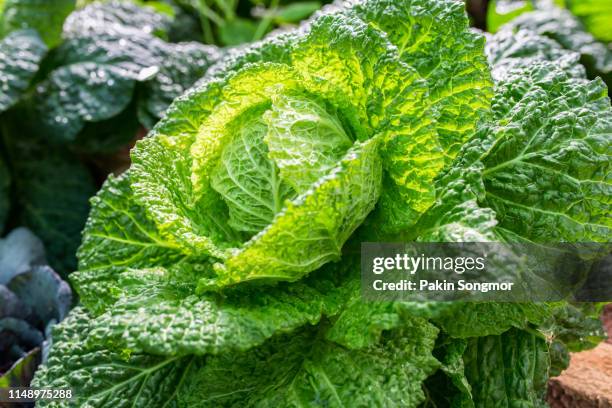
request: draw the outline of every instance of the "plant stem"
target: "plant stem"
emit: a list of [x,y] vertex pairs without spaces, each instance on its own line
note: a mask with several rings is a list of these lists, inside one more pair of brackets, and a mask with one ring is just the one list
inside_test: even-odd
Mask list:
[[213,35],[209,20],[204,16],[202,14],[200,17],[204,38],[204,42],[208,44],[215,44],[215,40]]
[[279,0],[272,0],[270,6],[269,10],[265,13],[256,30],[252,41],[257,41],[263,38],[269,27],[272,20],[272,17],[276,12],[279,5]]
[[218,15],[215,11],[210,8],[207,3],[206,0],[200,0],[198,4],[199,4],[199,12],[210,20],[218,26],[223,26],[225,22],[224,21],[222,17]]
[[232,21],[235,17],[235,2],[230,0],[214,0],[215,4],[223,11],[225,18],[225,20]]

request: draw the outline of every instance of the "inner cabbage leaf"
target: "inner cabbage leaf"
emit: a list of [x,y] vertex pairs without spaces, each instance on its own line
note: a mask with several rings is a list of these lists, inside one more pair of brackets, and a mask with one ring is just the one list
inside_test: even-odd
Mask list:
[[331,171],[353,143],[336,114],[328,112],[318,103],[305,97],[286,95],[280,95],[273,101],[271,109],[266,112],[264,119],[268,126],[268,130],[265,141],[270,151],[269,155],[275,162],[280,170],[281,177],[289,183],[296,192],[303,193],[312,187],[314,183]]
[[294,197],[295,193],[291,187],[281,179],[277,166],[268,156],[268,149],[264,141],[264,136],[267,132],[268,128],[259,116],[249,120],[238,120],[229,127],[228,131],[234,133],[234,137],[224,149],[216,168],[211,171],[211,185],[223,198],[229,209],[229,225],[236,230],[254,233],[258,232],[271,223],[273,218],[281,209],[285,200]]

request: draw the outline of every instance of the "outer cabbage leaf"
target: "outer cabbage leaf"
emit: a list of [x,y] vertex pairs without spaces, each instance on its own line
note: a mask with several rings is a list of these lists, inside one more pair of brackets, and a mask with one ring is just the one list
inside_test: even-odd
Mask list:
[[434,350],[434,355],[441,363],[440,369],[432,376],[427,379],[424,385],[426,390],[427,400],[424,406],[447,406],[455,408],[475,408],[470,384],[465,376],[465,367],[463,359],[463,355],[467,347],[467,341],[462,339],[449,339],[442,335],[438,338],[436,347]]
[[[438,193],[437,202],[421,219],[415,228],[403,235],[403,239],[436,242],[534,241],[543,243],[560,241],[579,242],[591,241],[606,242],[610,224],[607,198],[610,194],[610,144],[608,138],[612,114],[605,87],[600,80],[590,81],[573,77],[550,63],[539,63],[530,68],[512,71],[497,85],[497,92],[492,104],[494,120],[481,126],[476,135],[466,144],[453,165],[436,181]],[[452,337],[467,337],[502,333],[511,327],[526,328],[531,324],[542,324],[551,318],[556,306],[547,304],[473,303],[423,303],[410,305],[413,314],[430,318]]]
[[222,58],[212,65],[205,75],[194,87],[196,89],[202,89],[204,85],[212,80],[225,78],[229,72],[236,72],[248,64],[254,64],[262,62],[273,62],[285,64],[289,64],[291,60],[292,43],[299,37],[300,32],[290,31],[274,35],[274,34],[267,35],[265,40],[258,42],[228,49]]
[[143,209],[134,202],[130,185],[130,170],[117,179],[111,174],[100,191],[91,201],[92,209],[83,233],[83,241],[78,251],[79,271],[72,274],[71,279],[81,296],[81,301],[93,314],[99,314],[115,301],[122,288],[118,284],[119,274],[129,267],[135,269],[151,266],[163,267],[180,262],[186,256],[177,247],[166,241],[159,235],[153,223],[147,219]]
[[[182,357],[157,357],[145,354],[112,352],[84,340],[91,332],[90,320],[82,310],[76,309],[68,319],[54,330],[55,346],[46,365],[37,372],[33,386],[71,387],[75,392],[76,400],[64,402],[47,402],[40,405],[53,407],[90,405],[100,407],[141,405],[154,406],[165,404],[181,407],[234,406],[238,404],[252,406],[284,406],[322,404],[332,407],[351,406],[381,406],[397,405],[416,407],[424,398],[420,382],[439,365],[431,355],[437,330],[423,321],[415,321],[403,331],[387,334],[380,344],[360,351],[352,351],[321,339],[316,329],[307,329],[290,336],[279,336],[248,353],[232,353],[204,359],[192,356]],[[99,382],[100,375],[109,380]],[[379,391],[372,395],[373,388]]]
[[61,40],[62,25],[66,17],[74,10],[76,1],[74,0],[56,0],[52,1],[44,0],[4,0],[0,5],[0,38],[16,30],[29,28],[37,31],[45,43],[50,47],[56,46]]
[[550,64],[541,64],[527,71],[518,71],[499,86],[493,109],[495,120],[492,125],[485,126],[477,137],[479,141],[466,148],[465,158],[472,157],[484,164],[483,177],[485,196],[479,198],[480,205],[493,208],[500,224],[495,229],[502,236],[516,236],[536,242],[606,242],[610,237],[609,197],[612,192],[610,164],[612,149],[609,138],[612,131],[612,110],[605,86],[601,80],[589,81],[573,78]]
[[[150,353],[158,355],[215,354],[247,350],[262,343],[277,333],[286,333],[308,324],[316,324],[323,316],[336,314],[345,299],[344,281],[349,279],[334,268],[328,268],[305,281],[291,284],[282,284],[256,297],[244,292],[235,292],[219,296],[214,294],[196,295],[194,287],[186,284],[181,285],[172,279],[172,272],[157,267],[136,271],[124,270],[118,279],[122,291],[114,304],[94,321],[90,341],[105,344],[110,348],[120,345],[134,351]],[[182,264],[180,273],[199,265]],[[339,275],[334,278],[324,276],[335,273]]]
[[528,329],[533,326],[545,323],[552,315],[556,305],[540,303],[491,303],[454,303],[450,304],[438,303],[433,303],[421,305],[414,305],[415,315],[429,318],[446,333],[455,338],[465,338],[500,334],[511,328]]
[[84,340],[91,329],[88,315],[81,309],[77,307],[63,323],[54,327],[53,334],[54,345],[46,365],[40,367],[32,383],[33,387],[46,385],[61,388],[73,388],[75,395],[75,400],[53,401],[49,400],[39,401],[38,405],[45,407],[73,407],[80,406],[115,407],[129,407],[135,404],[146,406],[160,406],[175,403],[176,395],[192,363],[193,357],[158,357],[149,355],[122,353],[121,350],[113,351],[97,346],[87,346]]
[[288,337],[275,338],[262,347],[245,354],[231,354],[208,359],[204,365],[190,376],[179,396],[180,406],[197,407],[254,406],[270,407],[317,406],[340,407],[354,406],[385,407],[394,406],[417,407],[424,399],[421,383],[439,364],[431,354],[437,332],[433,326],[424,321],[415,320],[407,324],[403,330],[387,333],[380,343],[361,350],[350,350],[324,340],[317,330],[307,329]]
[[356,1],[352,11],[369,24],[386,32],[391,42],[397,47],[402,60],[417,70],[421,76],[427,80],[430,90],[430,102],[440,114],[437,120],[437,128],[441,144],[448,164],[455,156],[465,140],[470,137],[479,119],[487,114],[492,90],[488,65],[483,55],[484,37],[469,28],[469,23],[463,3],[452,1],[413,0],[401,2],[390,0],[369,0],[361,2]]
[[327,339],[350,349],[362,349],[379,343],[383,332],[395,329],[406,324],[403,312],[403,307],[400,303],[386,302],[367,303],[361,301],[359,282],[355,281],[351,290],[352,297],[346,303],[343,308],[341,313],[334,319],[334,323],[326,334]]
[[544,401],[550,361],[547,344],[544,338],[534,333],[513,329],[499,336],[479,337],[469,340],[463,359],[465,366],[465,375],[471,387],[475,407],[503,407],[518,406],[541,407],[547,406]]
[[16,103],[27,89],[39,68],[40,63],[48,49],[34,30],[20,30],[12,33],[0,40],[0,88],[2,91],[0,94],[0,112],[5,111]]
[[479,336],[464,340],[452,340],[442,338],[434,353],[442,362],[441,370],[426,381],[426,387],[430,405],[468,408],[483,407],[546,407],[544,400],[549,373],[550,359],[549,346],[544,337],[535,332],[512,329],[500,335],[490,336]]
[[568,304],[555,309],[553,316],[544,324],[539,329],[547,338],[551,338],[560,343],[569,351],[574,352],[578,352],[594,348],[602,341],[606,339],[606,335],[600,319],[601,313],[601,308],[589,303],[577,304]]
[[438,203],[421,220],[415,231],[410,231],[409,237],[421,237],[446,227],[445,220],[458,208],[474,207],[475,214],[484,211],[492,211],[488,225],[493,228],[488,236],[511,242],[526,240],[537,242],[605,242],[610,232],[609,206],[608,199],[611,191],[610,178],[610,157],[612,150],[608,136],[612,130],[612,111],[605,86],[601,80],[590,81],[573,77],[551,63],[541,62],[529,68],[512,71],[497,85],[497,94],[493,101],[493,120],[481,126],[474,138],[466,144],[453,166],[437,181],[439,193]]
[[350,348],[360,348],[377,343],[383,332],[404,326],[407,316],[424,318],[433,323],[449,336],[456,339],[500,334],[512,328],[528,329],[534,325],[547,323],[552,317],[555,309],[554,305],[544,304],[433,302],[378,302],[366,303],[362,302],[359,290],[359,282],[352,282],[353,286],[352,297],[348,298],[342,310],[335,318],[334,323],[327,335],[329,339]]
[[[437,202],[421,219],[415,228],[405,233],[402,239],[438,242],[467,242],[532,240],[536,242],[565,241],[605,241],[609,233],[609,221],[606,217],[609,188],[610,144],[606,137],[610,132],[611,110],[601,81],[590,82],[572,77],[551,64],[542,63],[530,69],[510,72],[500,84],[493,103],[494,121],[484,125],[465,147],[449,170],[437,180]],[[451,336],[461,338],[486,335],[499,335],[511,327],[528,328],[533,324],[543,324],[552,317],[556,306],[544,304],[480,304],[420,303],[406,305],[412,314],[430,319]],[[376,318],[367,321],[365,312],[348,308],[337,322],[353,319],[372,325]],[[495,193],[510,187],[523,193],[514,202],[501,201]],[[531,201],[525,189],[544,183],[534,194],[533,208],[527,206]],[[540,201],[542,191],[563,193]],[[395,324],[387,309],[383,322]],[[583,203],[589,208],[574,212],[574,207]],[[339,333],[350,333],[346,327],[340,326]],[[367,329],[356,329],[355,333],[369,333]],[[506,166],[512,166],[512,171],[503,171]]]

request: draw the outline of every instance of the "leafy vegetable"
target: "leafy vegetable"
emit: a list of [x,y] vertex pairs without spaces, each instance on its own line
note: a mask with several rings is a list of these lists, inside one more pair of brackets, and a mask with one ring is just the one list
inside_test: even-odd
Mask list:
[[1,130],[7,154],[7,163],[12,175],[12,199],[13,205],[12,220],[13,224],[28,226],[45,244],[50,264],[59,272],[64,275],[76,268],[76,260],[75,253],[81,239],[81,232],[89,211],[89,199],[95,192],[95,184],[89,171],[74,154],[60,147],[46,145],[44,140],[33,135],[33,131],[29,129],[18,112],[13,112],[13,116],[4,119]]
[[[502,36],[507,37],[525,30],[535,34],[550,38],[562,48],[579,54],[581,63],[586,69],[589,78],[593,79],[599,76],[609,85],[611,84],[612,60],[612,53],[607,45],[599,41],[589,33],[581,22],[570,11],[545,3],[537,3],[536,11],[521,14],[500,28],[506,33]],[[549,44],[541,47],[550,48]],[[563,60],[563,64],[567,64],[567,60]],[[528,34],[521,34],[522,38]],[[517,42],[523,42],[517,38]],[[569,10],[573,10],[572,5]]]
[[556,42],[546,37],[539,35],[532,31],[524,29],[514,30],[509,26],[504,28],[490,38],[485,48],[489,61],[492,66],[493,79],[500,80],[507,76],[509,71],[518,68],[529,68],[529,66],[541,60],[555,62],[561,68],[576,78],[583,78],[586,74],[583,66],[579,64],[580,54],[563,48]]
[[0,230],[4,230],[4,224],[7,218],[10,206],[10,200],[9,202],[10,192],[10,181],[11,183],[10,175],[7,168],[5,162],[0,154]]
[[601,77],[607,84],[611,84],[612,60],[612,53],[604,44],[599,42],[585,31],[581,23],[566,10],[553,8],[549,10],[544,10],[522,15],[510,23],[514,29],[522,28],[527,29],[548,37],[559,43],[562,47],[579,53],[581,57],[581,62],[585,67],[590,78]]
[[[609,204],[612,110],[603,81],[587,81],[573,65],[575,55],[528,31],[513,40],[500,33],[487,48],[497,83],[493,89],[482,36],[470,30],[462,4],[451,0],[357,0],[324,11],[296,32],[280,34],[245,49],[235,50],[209,70],[199,85],[176,100],[148,136],[132,152],[133,167],[119,177],[110,177],[94,200],[79,252],[79,270],[70,276],[83,303],[54,333],[54,346],[47,364],[38,372],[33,386],[74,388],[77,398],[70,402],[42,402],[44,406],[407,406],[441,400],[463,406],[540,406],[545,382],[559,361],[550,357],[553,346],[574,339],[560,328],[574,329],[562,317],[567,304],[361,302],[358,247],[360,242],[386,239],[433,242],[605,242],[610,234]],[[550,337],[551,321],[559,325]]]
[[52,47],[58,44],[60,40],[62,24],[67,16],[75,9],[75,0],[56,0],[52,1],[42,0],[4,0],[0,5],[0,38],[14,31],[22,29],[32,29],[37,31],[47,46]]
[[[165,28],[166,18],[152,11],[129,3],[111,2],[103,4],[94,4],[70,15],[64,27],[65,40],[54,53],[47,65],[45,77],[37,86],[31,104],[36,109],[33,115],[51,139],[58,141],[73,141],[88,123],[96,123],[116,117],[127,108],[133,98],[137,98],[139,121],[149,128],[162,116],[168,104],[201,76],[218,55],[215,48],[193,43],[177,44],[166,43],[152,34]],[[136,83],[143,83],[143,88],[137,91]],[[124,145],[131,139],[119,141]]]
[[61,280],[57,274],[45,264],[42,243],[27,228],[14,229],[5,239],[0,239],[0,334],[3,338],[0,342],[0,384],[4,387],[27,387],[33,375],[33,370],[40,359],[40,348],[46,348],[43,342],[51,327],[63,319],[68,312],[71,302],[71,292],[67,283]]
[[[31,81],[38,70],[40,62],[46,53],[47,49],[36,32],[32,30],[22,30],[11,33],[0,41],[0,87],[3,91],[0,95],[0,113],[6,110],[16,103],[28,87]],[[14,59],[16,55],[18,60],[16,65]]]
[[472,388],[471,393],[474,400],[479,401],[479,406],[496,407],[503,407],[517,405],[537,407],[544,407],[543,398],[545,394],[548,375],[549,357],[545,340],[536,334],[513,329],[499,336],[491,336],[476,338],[469,341],[463,358],[465,366],[466,377]]
[[[519,70],[512,73],[498,85],[496,97],[493,101],[493,121],[481,127],[473,141],[465,146],[461,157],[439,183],[448,186],[454,177],[463,178],[467,169],[481,173],[472,187],[478,204],[483,207],[489,207],[495,211],[498,223],[495,228],[495,234],[504,240],[515,240],[517,236],[535,242],[605,242],[610,232],[611,223],[606,214],[608,209],[605,198],[610,192],[610,179],[609,158],[612,151],[607,137],[612,130],[612,121],[606,87],[601,80],[589,81],[572,77],[549,63],[533,64],[529,70]],[[551,192],[543,196],[542,191]]]

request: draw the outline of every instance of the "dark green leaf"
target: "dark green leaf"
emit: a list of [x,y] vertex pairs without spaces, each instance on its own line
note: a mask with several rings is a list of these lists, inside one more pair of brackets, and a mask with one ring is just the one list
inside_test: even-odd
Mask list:
[[95,186],[89,170],[74,155],[60,147],[48,145],[44,140],[29,134],[18,120],[4,121],[4,136],[13,176],[15,199],[19,210],[17,215],[21,223],[29,228],[42,240],[45,245],[50,265],[57,271],[64,276],[76,267],[75,252],[81,240],[81,232],[89,211],[89,199],[95,192]]
[[531,407],[546,407],[544,400],[550,360],[547,344],[544,339],[529,332],[514,329],[498,336],[479,337],[469,340],[468,345],[463,358],[465,366],[465,375],[472,389],[475,407],[502,408],[518,406]]
[[55,327],[53,333],[54,345],[47,364],[39,369],[32,384],[34,386],[45,384],[49,386],[60,388],[68,387],[74,389],[76,399],[59,403],[51,401],[39,401],[38,405],[42,407],[55,406],[81,407],[86,405],[100,407],[126,408],[136,406],[150,407],[175,406],[176,395],[191,364],[192,357],[161,357],[123,352],[119,349],[109,350],[99,347],[87,347],[84,341],[91,329],[87,315],[80,309],[76,309],[62,324]]
[[564,48],[554,40],[526,29],[515,30],[507,26],[493,36],[489,37],[485,49],[487,56],[492,67],[493,78],[497,81],[503,80],[512,69],[523,68],[528,68],[535,63],[542,61],[548,61],[567,72],[572,76],[578,78],[584,78],[586,74],[584,67],[579,64],[580,55],[576,52]]
[[0,235],[3,232],[5,223],[7,219],[9,213],[10,207],[10,189],[11,179],[10,174],[1,154],[0,157]]
[[[152,35],[152,31],[166,19],[153,17],[156,13],[148,9],[124,3],[115,8],[113,3],[91,5],[71,16],[66,23],[65,32],[66,40],[54,53],[47,76],[37,85],[35,94],[31,102],[35,109],[34,117],[39,123],[39,128],[55,141],[73,141],[88,123],[98,123],[115,117],[126,109],[135,96],[134,90],[137,83],[143,83],[143,91],[139,93],[138,108],[149,127],[162,116],[169,103],[183,92],[205,73],[207,68],[219,55],[216,48],[194,43],[170,44]],[[109,145],[106,141],[88,143],[91,147],[97,145]]]
[[5,111],[17,102],[29,86],[31,81],[39,68],[39,64],[48,49],[34,30],[21,30],[12,33],[0,41],[0,112]]
[[4,285],[0,283],[0,318],[9,317],[21,318],[25,318],[29,311],[24,306],[18,297]]
[[117,26],[130,27],[148,34],[152,34],[162,38],[166,37],[168,31],[171,23],[170,17],[166,14],[157,12],[154,7],[146,7],[138,2],[113,0],[104,2],[96,2],[73,13],[68,18],[64,27],[64,35],[68,37],[78,37],[85,31],[87,31],[97,26],[102,27]]
[[589,78],[594,79],[599,75],[608,85],[612,84],[612,51],[603,43],[598,42],[593,36],[586,32],[584,26],[567,10],[552,8],[524,14],[508,24],[514,30],[522,28],[550,38],[566,49],[579,53],[581,62],[586,68]]
[[431,354],[437,330],[424,321],[408,321],[404,329],[386,334],[379,343],[360,350],[350,350],[324,340],[317,330],[308,328],[292,335],[274,338],[263,346],[247,353],[229,354],[207,359],[205,364],[200,364],[200,368],[191,372],[185,383],[185,388],[177,395],[181,406],[202,408],[241,406],[280,407],[416,407],[424,398],[420,383],[439,365]]
[[0,5],[0,38],[18,29],[30,28],[36,30],[49,47],[54,47],[60,42],[61,38],[62,26],[66,17],[74,10],[76,1],[74,0],[5,0]]

